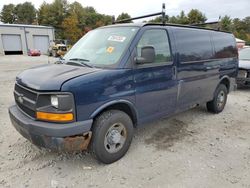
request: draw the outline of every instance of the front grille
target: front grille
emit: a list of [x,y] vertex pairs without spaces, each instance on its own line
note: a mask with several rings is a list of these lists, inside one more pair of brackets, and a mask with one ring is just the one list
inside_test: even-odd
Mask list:
[[14,95],[17,106],[25,113],[30,116],[34,118],[36,117],[36,111],[35,113],[36,108],[36,104],[37,96],[38,94],[34,91],[20,85],[16,83],[15,86]]

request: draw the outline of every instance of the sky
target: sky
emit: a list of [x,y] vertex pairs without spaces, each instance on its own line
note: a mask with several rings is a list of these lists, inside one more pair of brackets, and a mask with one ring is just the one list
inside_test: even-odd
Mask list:
[[[192,9],[197,9],[201,10],[205,14],[209,21],[214,21],[218,20],[219,16],[229,15],[232,18],[238,17],[239,18],[243,18],[250,15],[250,0],[77,0],[79,2],[84,6],[93,6],[99,13],[118,16],[122,12],[126,12],[133,17],[140,16],[145,14],[149,14],[161,11],[162,2],[166,4],[166,14],[171,16],[179,14],[182,9],[187,13]],[[0,0],[0,9],[2,9],[3,5],[11,3],[16,4],[25,2],[22,0]],[[43,1],[33,0],[27,0],[34,4],[37,9]],[[46,2],[50,3],[54,0],[46,0]],[[67,1],[71,3],[76,0],[69,0]]]

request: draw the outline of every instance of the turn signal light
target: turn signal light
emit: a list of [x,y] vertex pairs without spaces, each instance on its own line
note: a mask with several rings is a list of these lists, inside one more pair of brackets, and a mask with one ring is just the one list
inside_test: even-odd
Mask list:
[[60,114],[56,113],[38,112],[36,112],[36,115],[37,119],[49,121],[56,121],[61,122],[72,121],[73,119],[73,114],[71,113],[64,113]]

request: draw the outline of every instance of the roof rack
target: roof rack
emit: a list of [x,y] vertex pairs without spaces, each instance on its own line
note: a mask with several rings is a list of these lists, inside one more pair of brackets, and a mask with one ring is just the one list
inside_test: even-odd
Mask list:
[[156,16],[161,15],[162,17],[162,24],[165,24],[165,14],[166,16],[165,11],[166,11],[165,8],[165,3],[163,3],[162,6],[162,11],[160,12],[155,13],[142,16],[132,18],[119,20],[117,21],[115,21],[115,17],[113,15],[112,20],[112,24],[121,23],[127,23],[134,20],[145,18]]
[[[134,20],[145,18],[161,15],[162,17],[161,21],[163,22],[161,24],[165,25],[166,23],[166,14],[165,3],[163,3],[162,6],[162,11],[160,12],[155,13],[142,16],[134,17],[135,18],[124,19],[116,21],[115,22],[115,18],[113,15],[112,20],[112,24],[123,23],[127,23]],[[220,22],[220,16],[218,21],[202,23],[186,24],[182,24],[185,26],[192,26],[196,27],[208,25],[215,24],[219,24]],[[219,25],[217,30],[220,30],[220,26]]]

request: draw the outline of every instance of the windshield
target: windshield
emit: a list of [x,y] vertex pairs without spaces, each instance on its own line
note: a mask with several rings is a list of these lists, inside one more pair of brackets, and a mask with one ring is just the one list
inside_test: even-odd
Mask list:
[[116,67],[120,59],[127,48],[130,42],[138,30],[138,27],[113,27],[109,28],[102,28],[91,31],[78,41],[64,57],[66,61],[74,60],[81,61],[92,66],[101,67]]
[[239,52],[239,59],[242,60],[250,60],[250,48],[243,48],[245,49],[241,49]]

